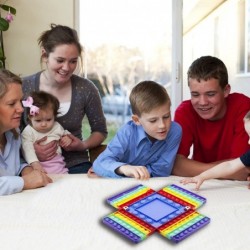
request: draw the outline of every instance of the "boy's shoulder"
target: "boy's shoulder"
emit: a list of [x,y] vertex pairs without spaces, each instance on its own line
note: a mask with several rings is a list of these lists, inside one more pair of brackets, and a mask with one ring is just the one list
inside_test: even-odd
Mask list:
[[127,141],[128,141],[133,138],[138,138],[135,140],[140,140],[146,136],[144,130],[142,126],[139,126],[135,124],[132,120],[131,120],[126,123],[118,130],[116,135],[119,137],[123,137],[127,139]]
[[179,131],[182,131],[182,129],[180,124],[174,121],[172,121],[171,124],[171,129]]
[[129,133],[134,132],[137,130],[138,126],[131,120],[129,121],[123,125],[118,129],[117,133],[127,133],[125,132]]

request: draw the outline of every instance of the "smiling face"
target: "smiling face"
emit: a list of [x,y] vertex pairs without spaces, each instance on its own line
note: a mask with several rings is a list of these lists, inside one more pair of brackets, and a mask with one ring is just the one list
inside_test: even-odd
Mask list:
[[54,124],[55,120],[54,113],[53,115],[53,111],[51,108],[47,108],[45,109],[40,109],[38,114],[37,114],[34,116],[29,116],[30,121],[33,128],[37,131],[41,133],[45,133],[49,132],[52,128]]
[[151,141],[158,140],[162,140],[166,139],[169,130],[171,125],[171,120],[170,103],[166,103],[166,104],[160,106],[151,110],[151,111],[147,113],[143,112],[140,117],[137,115],[133,115],[132,118],[134,122],[138,125],[141,125],[144,129],[146,133]]
[[68,82],[70,79],[77,66],[78,59],[79,55],[79,51],[76,45],[74,44],[64,44],[56,46],[54,51],[49,53],[48,57],[44,56],[47,65],[47,69],[49,77],[53,82],[62,83]]
[[12,129],[18,128],[20,125],[21,116],[23,112],[23,108],[21,102],[23,95],[22,88],[21,84],[13,83],[11,83],[7,85],[7,91],[5,95],[1,98],[0,99],[0,134]]
[[229,95],[230,91],[230,85],[226,85],[224,89],[221,88],[217,79],[211,78],[205,81],[201,79],[200,81],[189,77],[189,85],[191,96],[191,102],[195,110],[201,118],[212,121],[221,119],[225,115],[226,111],[226,100],[225,98]]

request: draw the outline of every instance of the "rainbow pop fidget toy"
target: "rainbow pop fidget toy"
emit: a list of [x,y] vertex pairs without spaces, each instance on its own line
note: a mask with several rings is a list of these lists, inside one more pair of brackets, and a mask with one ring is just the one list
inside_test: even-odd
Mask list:
[[109,204],[118,209],[117,211],[108,215],[103,218],[103,223],[135,243],[141,242],[154,232],[157,231],[163,236],[173,242],[178,243],[206,225],[210,222],[210,218],[198,213],[194,210],[202,206],[206,201],[206,199],[185,189],[173,184],[165,187],[157,192],[143,185],[139,185],[112,197],[107,200]]

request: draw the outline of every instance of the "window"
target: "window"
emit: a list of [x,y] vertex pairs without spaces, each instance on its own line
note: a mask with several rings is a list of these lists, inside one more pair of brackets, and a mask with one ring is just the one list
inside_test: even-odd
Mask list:
[[239,1],[238,7],[239,37],[239,50],[238,69],[238,73],[243,74],[245,74],[250,73],[250,0],[241,0],[243,1]]
[[80,0],[79,5],[80,20],[79,27],[80,39],[85,48],[84,63],[85,76],[92,80],[98,87],[102,96],[104,112],[124,116],[129,115],[129,109],[128,96],[133,86],[140,81],[145,80],[153,80],[165,86],[170,92],[172,64],[172,10],[171,1],[161,0],[129,0],[125,1],[119,0]]

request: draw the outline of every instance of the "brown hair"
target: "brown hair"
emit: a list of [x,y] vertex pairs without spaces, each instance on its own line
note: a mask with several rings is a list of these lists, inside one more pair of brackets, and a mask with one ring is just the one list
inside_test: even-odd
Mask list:
[[[14,83],[22,85],[22,81],[21,78],[10,71],[5,69],[0,69],[0,99],[4,97],[8,90],[8,85]],[[15,128],[10,131],[13,133],[15,139],[17,139],[19,135]]]
[[188,84],[190,78],[196,79],[197,81],[204,80],[206,81],[212,78],[219,80],[219,85],[223,90],[228,83],[228,74],[227,69],[224,63],[219,59],[215,57],[209,56],[204,56],[195,60],[191,65],[188,70],[187,74],[188,80]]
[[171,106],[171,102],[168,94],[166,89],[161,85],[153,81],[143,81],[139,83],[132,89],[129,99],[131,104],[132,113],[137,115],[140,116],[143,112],[147,113],[156,108],[164,104],[169,103]]
[[[54,96],[51,94],[44,91],[36,91],[38,92],[33,92],[29,95],[33,98],[33,105],[38,107],[40,109],[44,109],[49,108],[53,110],[53,113],[55,117],[58,115],[58,111],[60,106],[59,100]],[[29,106],[28,108],[27,106],[27,113],[29,114],[30,110]],[[30,118],[30,114],[29,116],[28,114],[28,118]]]
[[[47,56],[52,52],[54,51],[57,46],[65,44],[73,44],[77,47],[81,61],[82,64],[82,53],[83,49],[79,41],[77,31],[67,26],[52,24],[50,26],[51,29],[43,32],[38,39],[38,43],[45,51],[47,55]],[[42,60],[44,55],[41,55],[40,61],[42,64]]]

